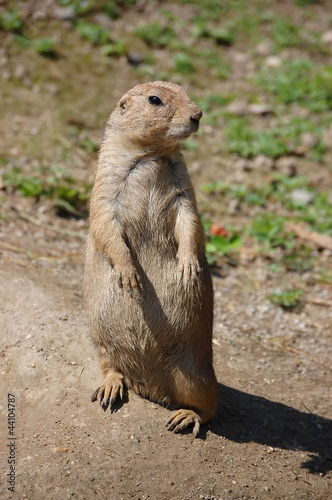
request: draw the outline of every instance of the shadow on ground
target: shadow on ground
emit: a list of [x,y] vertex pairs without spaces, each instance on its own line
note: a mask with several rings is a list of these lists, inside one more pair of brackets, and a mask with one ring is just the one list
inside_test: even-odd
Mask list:
[[332,420],[310,413],[306,413],[296,410],[289,406],[247,393],[219,384],[220,392],[220,405],[216,416],[210,424],[210,430],[216,434],[238,443],[253,442],[277,448],[289,450],[299,450],[309,452],[310,459],[303,463],[301,467],[306,469],[311,473],[320,473],[325,474],[332,469]]

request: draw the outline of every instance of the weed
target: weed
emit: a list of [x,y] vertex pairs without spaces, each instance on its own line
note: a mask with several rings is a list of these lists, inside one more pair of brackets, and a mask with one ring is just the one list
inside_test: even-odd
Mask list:
[[324,66],[318,67],[311,61],[307,59],[298,59],[290,61],[284,61],[281,67],[275,70],[262,71],[256,79],[256,83],[267,91],[277,96],[283,103],[287,104],[296,103],[305,107],[314,112],[329,111],[332,107],[332,66]]
[[271,33],[272,39],[274,43],[274,48],[277,50],[284,48],[295,47],[301,44],[302,40],[300,33],[300,27],[295,25],[287,19],[278,18],[272,25],[271,29]]
[[4,13],[0,15],[0,29],[4,30],[5,31],[10,31],[19,34],[22,32],[24,24],[23,18],[19,11],[15,10],[9,10],[4,12]]
[[11,187],[15,191],[19,192],[24,196],[38,199],[45,198],[51,199],[59,215],[83,215],[85,211],[87,202],[91,188],[91,184],[83,183],[77,188],[77,181],[71,176],[67,175],[63,169],[56,167],[41,168],[36,174],[25,176],[21,169],[15,167],[5,174],[3,178],[3,183],[5,188]]
[[56,57],[55,42],[56,41],[50,38],[38,38],[31,41],[31,46],[40,54],[45,57],[49,57],[54,58]]
[[94,0],[58,0],[58,2],[61,6],[66,7],[71,7],[74,11],[76,15],[83,15],[87,14],[91,11],[93,10],[95,2]]
[[285,266],[288,271],[301,273],[309,271],[314,267],[314,258],[312,255],[312,250],[310,247],[303,245],[298,245],[295,251],[290,251],[286,252],[281,261]]
[[145,24],[137,28],[135,32],[137,36],[141,38],[148,46],[153,47],[158,47],[163,48],[167,46],[174,39],[175,35],[174,31],[171,27],[167,26],[163,26],[157,22],[153,23]]
[[85,20],[79,19],[76,24],[76,28],[83,37],[94,45],[98,45],[107,43],[110,39],[110,30],[98,24],[91,23]]
[[287,232],[284,228],[285,217],[271,213],[263,213],[255,216],[252,220],[250,231],[250,234],[256,238],[258,242],[266,246],[274,248],[277,247],[288,248],[292,248],[294,245],[293,233]]
[[219,45],[223,45],[230,46],[234,44],[235,38],[233,27],[232,25],[227,24],[222,27],[216,27],[209,24],[203,19],[200,17],[196,19],[192,34],[196,38],[209,38],[215,41]]
[[111,43],[107,43],[107,44],[102,46],[102,52],[107,56],[113,57],[117,57],[128,54],[127,53],[127,47],[125,41],[122,39],[117,39],[116,41]]
[[277,290],[273,291],[268,297],[270,302],[283,308],[287,310],[291,310],[298,309],[301,304],[300,299],[303,293],[303,290],[297,289],[288,289],[283,291]]
[[211,234],[211,228],[212,224],[211,221],[206,219],[202,216],[202,221],[204,229],[206,241],[205,247],[207,259],[209,264],[212,265],[216,264],[217,260],[224,255],[228,254],[236,250],[242,246],[243,242],[240,236],[236,233],[230,233],[222,227],[224,235],[218,234]]
[[175,72],[176,71],[183,74],[191,74],[195,72],[195,67],[190,58],[184,53],[179,53],[174,55],[175,68]]
[[[266,128],[262,130],[253,129],[252,123],[249,119],[237,117],[238,118],[230,118],[225,126],[224,131],[227,141],[227,150],[232,153],[236,153],[241,156],[247,158],[261,154],[273,158],[292,153],[300,143],[301,135],[305,132],[316,132],[321,133],[321,128],[317,127],[311,120],[295,117],[289,119],[284,121],[280,120],[278,125],[272,128]],[[321,159],[325,149],[320,138],[312,149],[311,154],[316,156],[317,159]]]

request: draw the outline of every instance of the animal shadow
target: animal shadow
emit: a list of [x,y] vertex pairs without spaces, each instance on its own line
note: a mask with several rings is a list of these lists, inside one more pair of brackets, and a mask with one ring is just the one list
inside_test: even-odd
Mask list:
[[217,414],[210,424],[210,430],[216,434],[238,443],[254,442],[272,447],[290,450],[299,450],[308,452],[308,460],[302,463],[301,467],[306,469],[311,473],[320,473],[325,474],[332,469],[332,420],[310,413],[302,412],[284,404],[272,401],[219,384],[220,394],[220,402]]

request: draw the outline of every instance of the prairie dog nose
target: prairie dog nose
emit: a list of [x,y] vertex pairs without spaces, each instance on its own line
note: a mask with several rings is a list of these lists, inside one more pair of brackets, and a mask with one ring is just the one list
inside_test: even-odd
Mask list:
[[196,108],[191,114],[191,120],[192,120],[197,123],[198,123],[201,118],[203,114],[201,110],[197,107]]

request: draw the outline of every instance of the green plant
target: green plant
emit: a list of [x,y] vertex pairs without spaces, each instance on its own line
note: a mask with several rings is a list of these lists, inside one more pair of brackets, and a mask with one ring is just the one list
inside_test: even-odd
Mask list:
[[46,57],[56,57],[55,45],[55,41],[53,39],[49,38],[36,38],[38,39],[33,39],[31,42],[31,46],[40,54]]
[[287,19],[279,18],[272,24],[271,31],[271,36],[276,50],[284,48],[295,47],[301,44],[302,40],[300,27],[294,24]]
[[98,45],[107,43],[110,39],[110,30],[98,24],[95,24],[82,19],[79,19],[76,24],[76,28],[81,35],[87,40],[93,44]]
[[127,53],[127,47],[125,41],[122,39],[117,39],[116,41],[111,43],[107,43],[107,44],[102,46],[102,52],[107,56],[113,57],[117,57],[128,54]]
[[281,67],[271,71],[271,69],[262,71],[255,80],[256,84],[262,87],[266,91],[276,95],[280,100],[286,104],[297,103],[315,112],[329,111],[332,107],[332,66],[317,66],[311,60],[305,59],[292,60],[284,61]]
[[236,250],[242,246],[243,242],[240,236],[236,233],[231,233],[225,229],[222,230],[223,235],[219,234],[212,234],[211,231],[212,222],[202,217],[202,221],[204,229],[206,241],[205,247],[207,259],[210,265],[214,265],[220,257]]
[[303,291],[299,289],[288,289],[283,291],[277,290],[273,291],[268,297],[270,302],[283,308],[289,310],[293,310],[299,308],[301,304],[300,299],[303,293]]
[[202,18],[197,18],[195,24],[194,28],[192,33],[195,38],[207,38],[212,39],[219,45],[223,45],[230,46],[234,44],[235,38],[233,26],[227,24],[222,27],[216,27],[209,24]]
[[241,156],[247,158],[261,154],[274,158],[294,152],[301,140],[301,135],[305,132],[316,132],[318,136],[316,143],[308,154],[317,155],[316,159],[321,159],[324,149],[321,138],[322,128],[316,126],[311,120],[295,117],[288,119],[281,118],[278,125],[270,128],[266,127],[261,130],[255,129],[250,119],[237,117],[235,118],[231,117],[228,120],[224,129],[227,150],[232,153],[236,153]]
[[175,72],[176,71],[183,74],[191,74],[195,72],[195,67],[190,58],[184,53],[179,53],[174,55],[175,68]]
[[20,168],[14,167],[3,176],[3,183],[5,188],[10,187],[24,196],[39,199],[44,198],[51,199],[59,215],[82,215],[85,211],[87,202],[91,188],[91,185],[87,183],[82,183],[78,187],[76,179],[69,175],[62,169],[56,166],[50,167],[43,167],[33,175],[25,175]]
[[294,244],[293,233],[285,232],[284,225],[285,217],[271,213],[263,213],[257,215],[253,218],[251,223],[250,234],[256,238],[258,242],[264,244],[273,248],[274,247],[291,248]]
[[282,258],[282,262],[285,266],[288,271],[296,272],[301,273],[306,272],[310,270],[314,267],[314,259],[312,255],[312,250],[310,247],[303,245],[299,245],[290,251],[287,251]]
[[87,0],[81,1],[83,0],[57,0],[60,5],[64,7],[71,7],[74,11],[76,15],[83,15],[87,14],[94,9],[95,0]]
[[142,39],[145,43],[151,47],[158,47],[162,48],[167,46],[174,39],[175,35],[174,30],[169,26],[163,26],[157,22],[154,23],[146,24],[140,26],[136,29],[135,34]]
[[0,16],[0,29],[7,31],[11,31],[15,33],[21,33],[23,28],[24,24],[23,18],[21,14],[18,10],[10,10],[3,12]]

